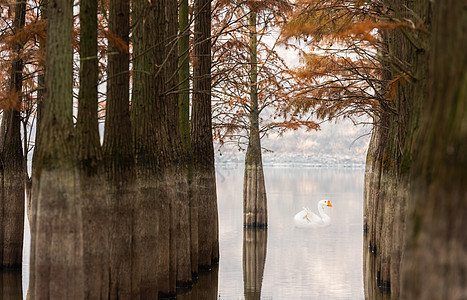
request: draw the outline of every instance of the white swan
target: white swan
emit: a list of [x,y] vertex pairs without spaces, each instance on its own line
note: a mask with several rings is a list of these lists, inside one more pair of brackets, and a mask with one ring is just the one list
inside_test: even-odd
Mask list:
[[318,202],[318,208],[319,216],[312,212],[306,207],[301,211],[295,215],[294,220],[295,226],[301,228],[321,227],[329,225],[331,218],[324,212],[324,208],[333,206],[329,200],[322,200]]

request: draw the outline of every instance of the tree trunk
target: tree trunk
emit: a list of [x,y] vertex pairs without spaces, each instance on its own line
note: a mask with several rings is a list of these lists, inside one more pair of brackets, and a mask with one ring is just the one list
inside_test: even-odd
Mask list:
[[[155,36],[150,36],[156,32],[154,28],[155,16],[151,4],[141,0],[132,2],[134,15],[132,18],[134,23],[133,28],[133,61],[134,65],[133,76],[133,89],[131,109],[131,115],[136,164],[137,186],[138,192],[135,198],[135,230],[134,241],[137,258],[135,262],[136,272],[140,277],[136,284],[140,289],[140,297],[157,299],[158,295],[158,289],[169,290],[168,282],[157,282],[159,274],[168,277],[168,256],[165,265],[159,265],[159,253],[163,247],[168,246],[169,239],[162,236],[163,228],[159,228],[161,214],[168,214],[167,210],[163,211],[159,209],[161,199],[164,195],[158,194],[158,187],[160,178],[156,168],[158,158],[156,154],[157,136],[156,122],[158,117],[154,105],[155,92],[151,74],[154,63],[152,59],[153,52],[148,50],[152,47],[150,41],[156,41]],[[159,45],[158,52],[162,51]],[[167,253],[170,249],[164,248]],[[156,40],[161,41],[160,37]]]
[[189,215],[191,266],[192,277],[196,278],[198,274],[198,206],[194,204],[192,188],[193,180],[193,157],[190,130],[190,119],[189,115],[190,105],[190,84],[189,80],[190,70],[190,55],[189,36],[190,38],[189,9],[188,0],[180,0],[179,7],[179,32],[180,36],[179,41],[179,85],[180,89],[179,98],[179,108],[180,134],[183,150],[183,156],[186,162],[187,177],[188,181]]
[[426,88],[426,97],[417,96],[417,100],[423,104],[413,157],[412,167],[410,171],[410,187],[408,199],[408,219],[406,228],[407,242],[402,259],[402,280],[401,299],[467,299],[466,275],[467,271],[467,236],[465,232],[467,225],[467,126],[467,59],[465,52],[467,45],[467,11],[463,2],[451,0],[431,3],[432,23],[430,41],[430,53],[429,70],[426,83],[422,82],[416,83]]
[[[19,44],[12,49],[13,59],[11,68],[10,91],[16,94],[17,100],[14,107],[9,108],[5,110],[2,122],[2,148],[0,149],[2,158],[1,171],[2,191],[1,195],[2,211],[2,217],[0,222],[2,230],[1,241],[1,268],[20,268],[22,264],[22,253],[25,204],[24,191],[24,176],[23,153],[21,138],[20,121],[20,112],[22,97],[22,81],[23,63],[21,56],[23,45]],[[20,1],[16,3],[15,8],[14,31],[16,33],[24,27],[25,21],[26,3]]]
[[169,189],[172,193],[172,215],[171,246],[173,257],[176,286],[179,288],[188,288],[192,286],[192,276],[190,251],[191,245],[190,239],[189,196],[188,192],[187,163],[184,146],[182,141],[180,128],[181,124],[179,101],[180,101],[178,64],[179,60],[178,49],[179,44],[178,35],[178,0],[168,0],[166,7],[166,12],[168,20],[168,41],[166,46],[168,58],[166,65],[166,83],[163,102],[166,111],[169,124],[169,131],[171,155],[169,170],[173,169],[173,178],[168,179]]
[[194,4],[195,25],[194,46],[193,87],[192,114],[191,129],[192,137],[194,178],[193,179],[193,203],[194,211],[198,206],[198,225],[199,269],[210,269],[213,264],[217,264],[219,257],[218,224],[216,185],[214,162],[214,152],[212,131],[211,90],[211,0],[196,0]]
[[179,153],[176,149],[177,139],[181,148],[178,131],[178,96],[174,87],[178,76],[173,70],[177,65],[176,46],[174,36],[177,29],[176,14],[174,20],[172,1],[158,1],[150,3],[137,1],[134,7],[135,14],[134,37],[134,74],[132,108],[133,134],[135,145],[137,178],[139,194],[139,200],[135,226],[136,230],[135,244],[139,252],[139,264],[141,271],[141,298],[169,297],[175,295],[177,272],[177,256],[180,252],[176,250],[178,237],[174,225],[181,225],[173,218],[177,212],[181,213],[180,219],[187,218],[187,210],[181,211],[181,195],[186,196],[186,173],[181,175],[178,163],[174,158]]
[[261,291],[267,248],[267,229],[261,228],[244,228],[243,233],[243,270],[244,292],[245,300],[257,300],[261,299]]
[[97,36],[97,0],[81,0],[80,5],[80,81],[77,126],[77,138],[78,162],[80,181],[80,196],[82,205],[84,265],[85,279],[85,297],[91,299],[104,299],[108,298],[109,276],[108,269],[109,265],[108,258],[108,210],[106,199],[103,173],[102,156],[98,126],[98,93],[97,89],[98,81]]
[[30,272],[35,272],[32,295],[32,299],[84,299],[83,249],[81,208],[78,192],[78,183],[77,168],[75,162],[75,153],[72,108],[73,103],[72,94],[72,26],[73,10],[71,1],[56,0],[49,1],[48,12],[46,83],[47,96],[44,102],[44,114],[41,129],[41,138],[37,165],[33,175],[33,185],[37,192],[37,206],[33,205],[32,216],[36,221],[31,233],[31,248],[35,250],[31,254],[31,261],[35,263]]
[[[38,75],[37,109],[36,110],[36,126],[35,143],[32,164],[32,176],[33,178],[36,171],[38,162],[41,137],[41,133],[40,129],[42,125],[43,113],[43,107],[44,103],[46,86],[45,77],[46,58],[44,57],[39,60],[39,64],[42,68]],[[31,235],[30,253],[35,253],[35,243],[32,243],[33,232],[35,232],[38,195],[39,188],[38,184],[34,184],[34,180],[31,178],[32,183],[31,192],[28,198],[27,213]],[[35,287],[35,256],[30,254],[30,259],[29,286],[27,296],[28,300],[33,298]],[[47,0],[43,0],[40,4],[40,16],[42,20],[47,20]],[[46,40],[42,39],[39,42],[39,46],[43,53],[46,53]]]
[[[136,258],[132,239],[134,232],[133,227],[135,222],[134,217],[135,210],[134,199],[136,192],[134,157],[132,143],[129,98],[129,54],[128,49],[121,49],[109,41],[108,50],[108,70],[106,116],[103,151],[106,171],[107,191],[107,196],[109,207],[109,274],[110,278],[109,293],[109,299],[139,299],[139,277],[135,265]],[[130,0],[119,0],[109,2],[109,32],[129,46],[130,18],[129,20]]]
[[244,205],[243,212],[244,228],[263,228],[267,227],[267,202],[263,168],[262,163],[261,145],[260,141],[259,124],[258,90],[257,79],[258,75],[257,64],[257,34],[256,30],[257,16],[256,12],[251,9],[249,14],[250,34],[250,108],[250,117],[249,139],[245,161],[244,181],[243,192],[243,201]]

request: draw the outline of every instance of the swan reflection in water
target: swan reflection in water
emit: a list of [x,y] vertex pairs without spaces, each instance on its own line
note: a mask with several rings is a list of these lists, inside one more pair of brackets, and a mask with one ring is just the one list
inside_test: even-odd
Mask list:
[[314,213],[306,207],[301,211],[295,215],[294,220],[295,226],[301,228],[307,228],[322,227],[326,226],[330,224],[331,218],[324,212],[325,208],[329,207],[333,207],[329,200],[322,200],[318,202],[318,208],[319,216]]
[[243,228],[243,270],[244,292],[245,300],[259,300],[261,297],[261,290],[265,263],[266,259],[267,239],[267,229],[263,228]]

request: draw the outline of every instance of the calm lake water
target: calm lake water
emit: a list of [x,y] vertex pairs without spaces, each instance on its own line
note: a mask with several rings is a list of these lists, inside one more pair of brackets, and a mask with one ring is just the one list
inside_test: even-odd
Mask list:
[[[363,278],[363,242],[362,231],[363,187],[364,169],[343,168],[333,169],[322,168],[274,167],[265,167],[264,171],[268,198],[268,219],[267,242],[263,275],[260,289],[261,299],[364,299]],[[244,288],[243,255],[242,200],[243,166],[237,168],[217,167],[217,180],[219,211],[220,251],[219,278],[218,299],[255,299]],[[300,229],[294,227],[293,218],[305,205],[317,213],[317,202],[322,199],[329,199],[334,207],[327,210],[332,222],[328,227],[313,229]]]
[[[266,167],[264,171],[268,196],[268,230],[243,232],[242,219],[242,203],[243,165],[236,166],[216,166],[219,210],[220,264],[212,273],[202,275],[192,291],[177,298],[184,299],[357,299],[364,299],[363,274],[363,256],[362,217],[364,168],[356,168]],[[317,202],[322,199],[329,199],[334,207],[327,210],[332,222],[328,227],[313,229],[299,229],[294,227],[293,216],[307,205],[312,211],[317,212]],[[3,287],[2,295],[12,299],[21,299],[21,294],[26,295],[28,283],[30,233],[26,228],[22,279],[8,273],[3,273],[0,287]]]

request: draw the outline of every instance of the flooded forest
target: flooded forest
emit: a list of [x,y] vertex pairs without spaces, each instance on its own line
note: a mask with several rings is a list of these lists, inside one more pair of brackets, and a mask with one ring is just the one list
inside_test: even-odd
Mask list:
[[[346,0],[261,1],[253,0],[2,0],[0,4],[0,212],[0,298],[13,299],[351,299],[467,299],[467,6],[463,1],[383,0],[374,1]],[[264,139],[303,130],[317,136],[323,122],[337,122],[350,119],[354,126],[371,125],[370,140],[363,169],[332,169],[324,164],[320,169],[307,169],[306,164],[282,169],[263,166]],[[235,147],[245,156],[240,168],[229,169],[216,164],[216,152],[225,147]],[[294,213],[309,203],[321,215],[306,215],[302,221],[318,223],[318,228],[297,229],[293,227]]]

